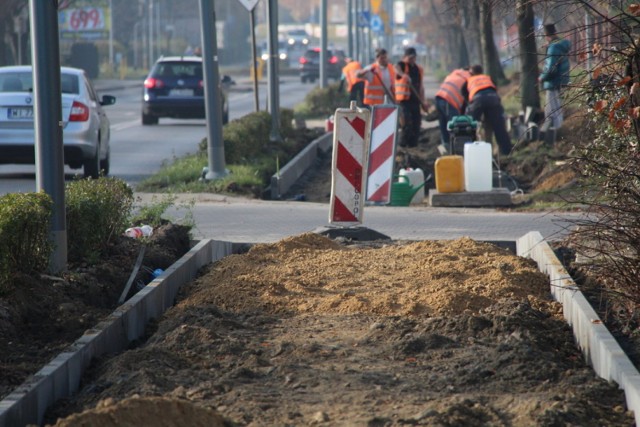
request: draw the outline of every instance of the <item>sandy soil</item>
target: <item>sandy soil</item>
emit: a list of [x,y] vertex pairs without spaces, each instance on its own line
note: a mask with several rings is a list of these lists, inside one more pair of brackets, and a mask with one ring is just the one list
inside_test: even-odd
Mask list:
[[116,357],[96,363],[77,398],[58,404],[48,415],[48,422],[57,426],[138,426],[141,419],[154,426],[205,425],[280,426],[314,425],[341,426],[391,426],[408,425],[453,426],[633,426],[633,415],[626,411],[622,390],[598,378],[585,364],[567,324],[560,317],[560,306],[549,298],[548,281],[530,260],[519,258],[500,248],[465,238],[452,241],[418,242],[381,242],[349,244],[309,233],[270,244],[254,245],[247,253],[230,256],[207,267],[199,278],[184,288],[176,305],[150,329],[147,341]]

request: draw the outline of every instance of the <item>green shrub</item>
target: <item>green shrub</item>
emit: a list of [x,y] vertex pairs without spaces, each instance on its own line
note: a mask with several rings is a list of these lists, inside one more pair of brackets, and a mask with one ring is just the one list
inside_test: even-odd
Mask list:
[[[223,135],[225,159],[227,164],[242,164],[251,163],[253,159],[259,158],[269,149],[271,144],[270,139],[272,121],[271,116],[268,112],[262,111],[248,114],[227,124],[223,129]],[[280,135],[284,138],[290,137],[293,133],[292,120],[293,122],[293,111],[289,109],[282,109],[280,112]],[[199,149],[205,152],[207,151],[207,139],[205,138],[200,142]]]
[[66,212],[69,260],[82,260],[95,261],[116,236],[122,234],[127,227],[133,204],[133,191],[123,180],[103,177],[98,179],[79,180],[68,183],[66,187]]
[[0,289],[4,288],[14,272],[30,273],[46,270],[52,249],[49,237],[52,206],[52,200],[45,192],[39,193],[11,193],[0,197],[0,258]]
[[336,108],[349,108],[349,97],[345,90],[339,91],[339,83],[333,83],[324,88],[317,87],[308,93],[303,102],[296,107],[295,114],[305,117],[327,117],[335,113]]

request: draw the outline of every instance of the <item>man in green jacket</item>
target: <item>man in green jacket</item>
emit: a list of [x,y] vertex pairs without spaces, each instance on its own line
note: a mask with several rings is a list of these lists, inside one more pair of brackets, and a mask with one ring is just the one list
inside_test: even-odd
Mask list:
[[544,63],[543,70],[539,78],[543,88],[546,92],[546,100],[544,109],[545,115],[545,120],[541,130],[546,132],[550,128],[558,129],[562,125],[563,117],[561,94],[561,89],[569,83],[569,79],[570,65],[568,56],[570,51],[570,42],[557,36],[556,29],[554,24],[546,24],[544,27],[545,36],[548,42]]

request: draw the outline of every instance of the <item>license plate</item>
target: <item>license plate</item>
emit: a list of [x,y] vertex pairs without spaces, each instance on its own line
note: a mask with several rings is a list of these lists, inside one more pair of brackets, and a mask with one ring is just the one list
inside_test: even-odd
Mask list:
[[194,93],[192,89],[172,89],[170,92],[170,96],[193,96],[193,92]]
[[23,119],[33,119],[33,107],[14,107],[12,108],[8,108],[8,119],[18,120]]

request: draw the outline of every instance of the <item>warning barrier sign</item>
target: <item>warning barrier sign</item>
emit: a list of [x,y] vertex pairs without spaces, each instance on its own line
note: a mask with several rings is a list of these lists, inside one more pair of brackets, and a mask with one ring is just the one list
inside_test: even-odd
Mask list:
[[363,191],[366,185],[367,165],[369,149],[371,112],[366,109],[357,108],[353,101],[350,109],[337,109],[334,116],[334,125],[331,193],[329,223],[334,224],[354,225],[362,222],[364,202],[364,196]]
[[377,105],[373,107],[372,116],[372,124],[370,150],[368,165],[368,171],[366,193],[366,202],[374,204],[389,204],[391,196],[391,186],[396,148],[396,140],[398,120],[398,107],[394,105]]

